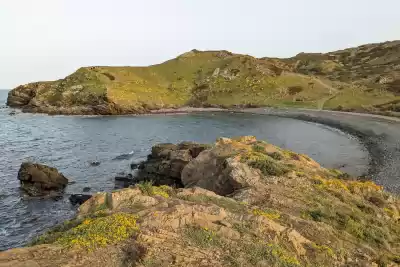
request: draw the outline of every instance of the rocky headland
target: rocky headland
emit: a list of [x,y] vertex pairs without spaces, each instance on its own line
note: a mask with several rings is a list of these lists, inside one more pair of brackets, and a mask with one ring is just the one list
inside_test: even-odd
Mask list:
[[400,112],[400,40],[361,46],[327,53],[301,53],[291,58],[282,59],[274,58],[256,58],[246,55],[236,54],[226,51],[203,51],[193,50],[163,63],[146,67],[109,67],[103,66],[83,67],[63,79],[46,82],[37,82],[19,86],[8,93],[7,106],[20,108],[25,112],[74,115],[82,114],[99,115],[140,114],[168,110],[172,112],[178,108],[191,107],[233,108],[270,106],[279,107],[294,107],[363,112],[399,116]]
[[0,266],[186,266],[375,266],[398,266],[400,262],[400,202],[398,197],[387,192],[373,182],[354,179],[336,170],[325,169],[309,157],[280,148],[250,136],[232,139],[221,138],[211,145],[186,142],[178,144],[159,144],[154,146],[147,160],[139,165],[139,171],[134,185],[124,189],[111,192],[97,193],[81,205],[76,218],[61,224],[33,241],[30,247],[13,249],[0,253]]

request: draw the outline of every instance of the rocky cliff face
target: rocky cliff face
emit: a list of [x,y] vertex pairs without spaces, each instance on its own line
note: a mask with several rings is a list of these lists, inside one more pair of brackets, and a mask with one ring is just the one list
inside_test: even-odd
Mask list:
[[[250,136],[234,139],[222,138],[210,147],[204,147],[190,156],[185,154],[194,144],[185,142],[186,146],[166,144],[155,146],[152,153],[163,160],[155,161],[152,157],[146,164],[152,164],[152,170],[165,170],[156,182],[158,186],[144,181],[132,187],[107,193],[98,193],[82,205],[76,218],[61,225],[37,239],[32,247],[11,250],[0,253],[0,266],[228,266],[398,266],[400,249],[399,202],[398,198],[387,193],[374,183],[351,180],[338,171],[325,169],[309,157],[279,148]],[[185,155],[177,168],[164,168]],[[183,188],[174,188],[165,184],[175,184],[178,178]]]
[[120,114],[141,113],[164,108],[175,108],[184,106],[205,107],[243,107],[266,106],[303,107],[321,109],[351,110],[377,113],[385,112],[389,115],[398,115],[400,102],[399,69],[400,41],[366,45],[324,54],[316,54],[302,53],[292,58],[287,59],[259,58],[222,51],[203,51],[193,50],[178,57],[160,64],[147,67],[92,67],[82,68],[63,79],[52,82],[33,83],[17,87],[9,93],[8,106],[19,107],[28,112],[35,112],[71,114]]

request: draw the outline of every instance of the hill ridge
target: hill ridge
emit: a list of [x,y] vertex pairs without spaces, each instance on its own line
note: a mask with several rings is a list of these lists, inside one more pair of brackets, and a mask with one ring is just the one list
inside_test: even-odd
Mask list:
[[[51,82],[32,83],[15,88],[9,94],[7,104],[12,107],[22,108],[25,112],[40,112],[52,114],[121,114],[144,113],[154,110],[166,108],[176,108],[185,106],[200,107],[220,107],[224,108],[264,106],[297,107],[365,112],[397,116],[400,112],[400,40],[375,44],[371,44],[325,53],[300,53],[290,58],[257,58],[249,55],[237,54],[224,50],[214,50],[202,51],[193,49],[165,62],[145,67],[93,66],[83,67],[65,78]],[[297,75],[286,75],[292,73]]]

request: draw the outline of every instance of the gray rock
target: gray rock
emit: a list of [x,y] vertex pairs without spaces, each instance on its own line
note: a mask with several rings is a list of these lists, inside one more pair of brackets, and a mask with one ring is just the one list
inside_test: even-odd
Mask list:
[[63,190],[68,183],[68,179],[61,173],[55,168],[49,167],[45,165],[31,163],[29,162],[25,162],[21,164],[20,169],[18,173],[18,179],[20,180],[22,189],[31,196],[41,196],[48,195],[54,192],[59,192]]
[[247,165],[230,158],[224,159],[221,155],[221,151],[217,148],[210,150],[204,151],[195,159],[185,166],[182,172],[181,180],[185,188],[188,187],[200,187],[214,192],[220,195],[228,195],[237,190],[251,186],[256,187],[260,182],[261,176],[259,171],[251,168]]

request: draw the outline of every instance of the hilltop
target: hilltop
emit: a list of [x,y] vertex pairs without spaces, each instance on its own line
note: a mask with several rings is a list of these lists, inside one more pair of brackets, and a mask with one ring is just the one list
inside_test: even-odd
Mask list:
[[140,165],[136,185],[120,190],[98,193],[80,206],[77,217],[58,226],[34,240],[31,247],[13,249],[0,253],[0,266],[144,266],[267,266],[286,267],[309,266],[352,266],[356,267],[397,266],[400,262],[400,230],[399,219],[400,203],[397,197],[386,192],[379,186],[369,181],[358,181],[339,171],[322,168],[319,164],[307,156],[283,149],[250,136],[232,139],[221,138],[211,145],[186,142],[178,144],[160,144],[153,146],[147,161]]
[[203,51],[193,50],[160,64],[146,67],[84,67],[63,79],[50,82],[38,82],[20,86],[10,91],[7,104],[12,107],[22,108],[25,112],[40,112],[52,114],[120,114],[145,113],[151,110],[189,106],[196,107],[220,107],[225,108],[266,106],[297,107],[378,113],[389,115],[400,115],[400,40],[382,43],[370,44],[328,53],[301,53],[291,58],[284,59],[272,58],[256,58],[246,55],[236,54],[226,51]]

